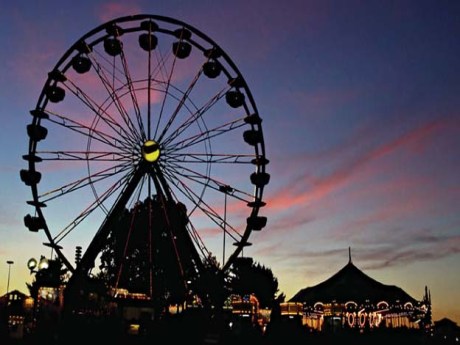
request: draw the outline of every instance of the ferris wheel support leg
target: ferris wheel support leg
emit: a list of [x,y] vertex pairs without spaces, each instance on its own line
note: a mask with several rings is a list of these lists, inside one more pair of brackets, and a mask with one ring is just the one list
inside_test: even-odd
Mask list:
[[73,310],[79,303],[82,293],[85,289],[85,285],[87,281],[89,271],[93,268],[95,260],[108,237],[113,224],[119,216],[125,207],[142,177],[144,173],[144,170],[140,165],[135,171],[128,183],[111,209],[88,247],[82,258],[68,282],[65,290],[64,303],[64,308],[67,310]]

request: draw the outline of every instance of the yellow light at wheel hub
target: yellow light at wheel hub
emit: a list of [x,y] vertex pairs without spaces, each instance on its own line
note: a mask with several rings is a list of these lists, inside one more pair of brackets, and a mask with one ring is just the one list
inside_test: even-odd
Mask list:
[[158,160],[160,153],[159,144],[152,140],[147,140],[142,147],[142,155],[145,160],[146,161],[152,163]]

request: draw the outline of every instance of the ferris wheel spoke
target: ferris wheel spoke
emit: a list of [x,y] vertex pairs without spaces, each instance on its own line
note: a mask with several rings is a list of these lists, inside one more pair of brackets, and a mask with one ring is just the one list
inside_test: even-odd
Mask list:
[[[165,82],[166,82],[166,87],[159,112],[158,116],[157,125],[156,125],[154,137],[157,137],[158,131],[163,115],[167,98],[168,93],[171,85],[173,75],[177,61],[178,60],[177,55],[174,55],[174,57],[171,64],[170,69],[168,72],[169,73]],[[182,37],[180,37],[180,42],[182,42]],[[163,64],[163,68],[166,68],[165,64]]]
[[[108,106],[104,104],[98,104],[98,102],[91,97],[79,87],[75,83],[68,79],[66,83],[64,84],[70,92],[71,92],[86,105],[94,114],[96,118],[92,121],[101,121],[111,129],[116,134],[126,138],[129,138],[128,142],[139,142],[139,134],[134,131],[127,131],[126,128],[121,125],[120,122],[115,120],[104,107]],[[110,98],[115,104],[117,106],[118,97],[113,95],[117,93],[114,91],[106,90],[109,94]],[[122,110],[117,107],[121,117],[126,123],[126,120]],[[130,128],[129,124],[124,123]]]
[[[136,93],[133,87],[133,81],[131,77],[128,65],[124,51],[121,51],[121,60],[123,67],[125,77],[126,75],[126,80],[129,90],[129,92],[137,121],[137,123],[142,141],[145,141],[146,135],[141,115],[141,113]],[[130,123],[132,123],[127,113],[126,116]],[[148,88],[150,90],[150,84]],[[122,106],[122,103],[119,104]]]
[[150,139],[151,137],[151,127],[152,105],[151,93],[152,89],[152,80],[151,76],[152,70],[152,48],[153,50],[152,41],[152,23],[153,22],[149,21],[148,30],[149,43],[148,44],[148,59],[147,66],[148,64],[147,70],[148,70],[147,93],[147,138]]
[[205,154],[207,153],[189,153],[189,152],[185,155],[182,153],[174,151],[167,154],[169,162],[175,163],[177,164],[182,163],[186,164],[189,163],[196,164],[194,163],[213,164],[253,164],[253,160],[257,158],[257,155],[253,154],[227,154],[223,153],[219,154],[213,153]]
[[46,112],[49,117],[48,121],[53,123],[59,126],[75,132],[80,134],[92,140],[96,140],[111,147],[128,152],[132,150],[132,146],[128,146],[128,143],[124,140],[120,140],[120,137],[115,137],[108,134],[100,130],[88,126],[81,122],[74,120],[67,116],[61,115],[57,113],[49,111]]
[[202,69],[200,69],[191,82],[187,89],[183,94],[176,107],[160,135],[158,140],[161,141],[169,129],[172,124],[176,119],[176,118],[180,111],[183,107],[189,95],[192,91],[194,87],[199,79],[202,73]]
[[[189,234],[192,240],[196,243],[197,247],[204,257],[209,253],[206,247],[204,242],[201,238],[195,227],[193,225],[190,219],[186,226]],[[177,202],[181,202],[178,200],[180,200],[179,196],[175,193],[173,189],[171,189],[171,193],[176,201]],[[177,185],[171,177],[166,174],[165,178],[172,183],[177,187]],[[187,197],[187,198],[193,202],[197,201],[190,194],[185,196]],[[187,194],[187,191],[180,189],[177,190],[181,192],[181,194]]]
[[253,194],[233,187],[224,182],[202,174],[196,171],[191,169],[184,166],[178,166],[171,164],[168,166],[168,170],[173,170],[176,175],[181,176],[186,179],[193,182],[208,188],[211,188],[216,191],[220,191],[221,188],[226,187],[231,187],[232,193],[228,195],[235,199],[237,199],[246,203],[250,202]]
[[238,119],[222,125],[215,128],[200,132],[200,133],[180,141],[168,146],[167,149],[176,151],[181,149],[188,148],[192,146],[202,142],[228,133],[229,132],[245,126],[245,123],[241,119]]
[[235,228],[226,222],[222,216],[216,211],[200,196],[191,188],[181,180],[176,178],[172,175],[166,174],[167,178],[175,185],[180,192],[190,200],[214,223],[224,232],[228,233],[235,241],[241,235]]
[[225,88],[219,92],[215,95],[205,104],[201,108],[197,110],[182,124],[178,128],[162,141],[165,144],[169,144],[178,137],[185,131],[193,124],[201,118],[202,118],[204,114],[216,104],[225,94],[228,88]]
[[171,58],[173,52],[169,52],[165,54],[164,55],[161,49],[157,48],[154,52],[155,52],[155,57],[157,62],[156,66],[149,74],[149,78],[152,80],[161,80],[163,81],[168,80],[168,70],[167,66],[168,62]]
[[120,190],[129,177],[125,175],[118,180],[109,187],[100,197],[96,199],[92,202],[73,220],[58,233],[54,238],[54,241],[57,245],[76,228],[83,221],[94,211],[102,204],[119,190]]
[[129,162],[133,160],[132,154],[125,153],[121,152],[107,151],[68,151],[60,150],[58,151],[36,151],[42,160],[47,161],[87,161],[110,162],[116,161],[123,162]]
[[204,262],[205,259],[211,254],[197,230],[194,225],[190,222],[187,225],[187,231],[189,232],[190,236],[193,240],[196,245],[196,247],[201,254]]
[[[122,126],[111,116],[107,114],[113,124],[123,129],[125,135],[131,138],[134,142],[142,140],[141,131],[136,128],[119,96],[128,93],[133,97],[132,83],[126,70],[121,70],[115,65],[115,56],[112,62],[108,62],[110,60],[104,59],[112,66],[112,70],[103,66],[93,55],[92,60],[95,71],[108,95],[108,99],[105,101],[111,100],[116,108],[122,121],[126,127]],[[116,72],[123,76],[127,80],[122,80],[117,76]],[[101,104],[98,108],[102,109],[104,104]],[[119,86],[115,87],[115,82],[118,82]],[[120,55],[124,55],[122,51]],[[128,90],[126,90],[126,86],[128,86]],[[123,56],[120,60],[123,61]],[[135,102],[134,106],[138,104]]]
[[45,203],[68,194],[76,191],[114,176],[123,173],[127,171],[131,168],[130,164],[125,163],[114,166],[108,168],[89,175],[83,178],[76,180],[54,189],[39,195],[39,200]]

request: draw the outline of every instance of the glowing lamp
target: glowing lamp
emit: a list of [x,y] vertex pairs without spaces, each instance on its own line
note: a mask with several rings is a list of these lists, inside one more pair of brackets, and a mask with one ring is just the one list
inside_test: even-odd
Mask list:
[[46,269],[50,266],[49,265],[48,259],[43,256],[42,256],[38,264],[38,269]]
[[31,272],[32,271],[37,267],[37,260],[34,258],[30,258],[32,259],[29,259],[27,263],[27,266]]
[[158,143],[152,140],[147,140],[144,144],[142,148],[142,154],[145,161],[152,163],[157,161],[160,155],[160,151]]

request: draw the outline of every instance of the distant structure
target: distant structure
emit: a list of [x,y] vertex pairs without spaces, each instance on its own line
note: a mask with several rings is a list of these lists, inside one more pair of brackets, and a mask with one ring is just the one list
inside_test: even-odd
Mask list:
[[434,322],[433,332],[432,335],[439,343],[448,344],[458,344],[460,340],[460,327],[453,321],[447,318],[442,319]]
[[333,332],[342,329],[357,329],[362,331],[366,329],[377,328],[395,328],[418,329],[428,328],[431,324],[431,296],[426,286],[424,295],[421,301],[416,300],[399,287],[392,285],[383,284],[365,274],[352,263],[351,252],[349,248],[349,261],[345,266],[330,278],[315,286],[302,289],[290,299],[288,303],[297,304],[302,303],[302,323],[314,330],[328,332]]
[[33,298],[17,290],[13,290],[0,297],[0,343],[2,344],[10,339],[21,339],[30,327],[33,321]]

